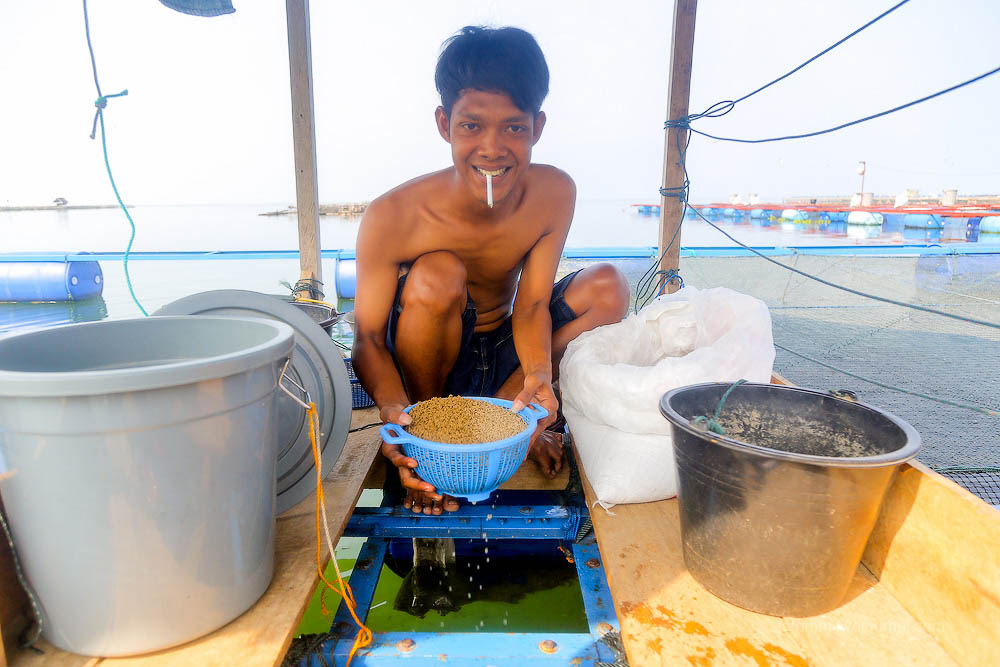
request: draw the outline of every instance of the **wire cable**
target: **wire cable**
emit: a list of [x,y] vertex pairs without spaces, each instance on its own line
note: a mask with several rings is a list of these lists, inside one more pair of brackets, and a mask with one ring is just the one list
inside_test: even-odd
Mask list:
[[827,129],[807,133],[762,139],[746,139],[716,136],[688,127],[690,131],[715,140],[742,143],[764,143],[811,137],[829,133],[897,112],[954,91],[1000,72],[1000,66],[996,68],[953,86],[893,108],[852,121]]

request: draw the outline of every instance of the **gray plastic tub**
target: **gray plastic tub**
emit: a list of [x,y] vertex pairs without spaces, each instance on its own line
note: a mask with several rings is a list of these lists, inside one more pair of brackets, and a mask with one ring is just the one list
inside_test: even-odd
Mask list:
[[221,627],[251,606],[268,587],[273,572],[276,439],[275,392],[281,370],[293,347],[293,329],[277,321],[197,316],[104,321],[63,326],[0,338],[0,470],[13,473],[0,484],[18,556],[41,606],[44,637],[59,648],[86,655],[117,656],[147,652],[186,642]]

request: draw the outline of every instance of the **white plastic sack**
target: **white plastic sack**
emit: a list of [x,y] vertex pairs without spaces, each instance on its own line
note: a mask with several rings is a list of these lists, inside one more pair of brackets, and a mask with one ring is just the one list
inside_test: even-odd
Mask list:
[[670,424],[659,412],[659,399],[669,389],[704,382],[745,380],[769,383],[775,354],[768,306],[759,300],[726,288],[700,289],[686,287],[673,294],[663,296],[621,322],[585,332],[569,344],[561,362],[559,384],[562,396],[562,409],[588,477],[600,503],[606,508],[622,503],[648,502],[673,497],[677,490]]

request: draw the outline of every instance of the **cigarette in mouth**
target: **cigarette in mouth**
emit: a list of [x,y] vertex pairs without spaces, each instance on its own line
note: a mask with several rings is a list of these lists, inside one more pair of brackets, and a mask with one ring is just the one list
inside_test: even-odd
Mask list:
[[487,204],[491,209],[494,205],[493,198],[492,175],[487,173],[486,175],[486,182]]

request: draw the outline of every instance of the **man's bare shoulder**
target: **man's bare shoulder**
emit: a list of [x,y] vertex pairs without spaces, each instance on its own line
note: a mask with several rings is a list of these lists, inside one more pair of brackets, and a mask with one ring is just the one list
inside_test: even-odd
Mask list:
[[549,186],[555,186],[565,191],[575,193],[576,186],[573,180],[568,173],[552,165],[536,163],[532,163],[528,173],[530,179],[535,182]]
[[362,224],[377,224],[381,221],[390,221],[395,225],[411,221],[416,213],[429,201],[434,201],[447,186],[450,181],[450,172],[454,170],[450,168],[417,177],[399,185],[373,200],[368,206]]
[[524,207],[532,216],[541,215],[535,220],[550,220],[556,228],[568,228],[571,221],[576,200],[576,187],[572,178],[565,172],[553,166],[544,164],[532,164],[527,174]]

